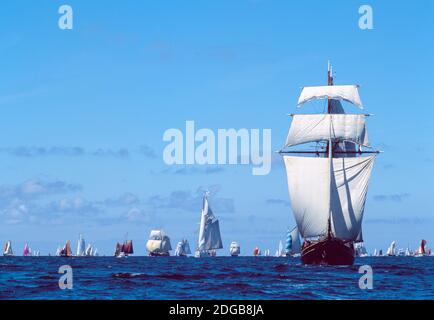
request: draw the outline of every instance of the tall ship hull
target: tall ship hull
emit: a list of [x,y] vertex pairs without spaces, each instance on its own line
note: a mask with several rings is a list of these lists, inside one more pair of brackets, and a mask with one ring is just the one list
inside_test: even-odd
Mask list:
[[340,239],[336,238],[327,238],[322,240],[314,241],[305,241],[302,248],[301,253],[301,260],[303,264],[315,264],[338,265],[353,265],[355,257],[355,252],[354,247],[352,242],[346,242]]

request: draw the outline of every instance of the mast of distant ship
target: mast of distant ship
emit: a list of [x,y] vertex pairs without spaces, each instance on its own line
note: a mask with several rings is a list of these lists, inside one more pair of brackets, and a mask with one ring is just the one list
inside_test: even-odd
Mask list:
[[[329,212],[327,231],[327,236],[329,239],[332,237],[331,226],[331,185],[333,171],[332,168],[332,156],[333,158],[332,149],[333,148],[331,136],[332,126],[332,118],[330,114],[332,113],[332,101],[329,97],[328,99],[328,108],[327,112],[329,115],[330,122],[329,133],[329,139],[327,147],[328,152],[329,170],[329,201],[328,210],[329,208],[328,214]],[[333,86],[333,80],[332,67],[329,61],[328,64],[328,86]]]

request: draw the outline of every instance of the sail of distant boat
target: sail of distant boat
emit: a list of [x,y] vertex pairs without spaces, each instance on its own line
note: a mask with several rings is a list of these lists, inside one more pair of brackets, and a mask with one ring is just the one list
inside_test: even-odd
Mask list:
[[203,205],[201,215],[199,234],[198,243],[196,251],[196,257],[205,256],[212,256],[216,253],[215,249],[221,249],[223,248],[219,225],[219,221],[214,215],[210,207],[207,195],[206,193],[203,198]]
[[84,256],[85,254],[85,241],[81,234],[80,234],[77,246],[77,249],[76,256]]
[[175,251],[175,256],[186,256],[189,254],[191,254],[191,250],[188,242],[187,239],[182,239],[182,240],[178,242]]
[[70,242],[70,240],[69,239],[61,250],[60,252],[60,256],[65,257],[70,257],[72,256],[72,252]]
[[394,241],[392,241],[391,245],[389,247],[386,252],[386,255],[389,256],[395,256],[396,254],[396,242]]
[[415,257],[419,257],[422,256],[427,255],[426,252],[425,248],[426,244],[426,240],[422,239],[420,245],[415,252]]
[[8,240],[5,245],[4,248],[3,255],[6,256],[13,256],[12,243],[10,240]]
[[31,251],[27,243],[26,243],[24,247],[23,254],[23,256],[27,256],[31,255]]

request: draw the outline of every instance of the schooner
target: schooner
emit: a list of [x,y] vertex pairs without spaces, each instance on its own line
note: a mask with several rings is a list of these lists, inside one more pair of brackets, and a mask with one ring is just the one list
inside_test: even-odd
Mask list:
[[[298,107],[312,100],[323,99],[328,100],[323,114],[292,114],[292,121],[284,148],[279,153],[283,155],[292,210],[297,224],[297,228],[304,241],[301,250],[301,259],[304,264],[352,265],[355,257],[354,243],[362,242],[362,222],[369,180],[377,151],[372,150],[369,143],[365,121],[369,114],[348,114],[343,108],[341,101],[345,101],[362,108],[359,92],[357,85],[334,85],[331,64],[328,68],[328,86],[304,86],[298,101]],[[313,142],[314,149],[291,150],[295,146],[305,145],[312,146]]]

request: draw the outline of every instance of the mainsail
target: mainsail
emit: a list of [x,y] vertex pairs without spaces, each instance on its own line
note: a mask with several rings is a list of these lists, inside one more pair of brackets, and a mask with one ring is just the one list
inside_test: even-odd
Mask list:
[[207,196],[205,194],[203,201],[203,206],[202,210],[200,226],[198,244],[198,251],[203,251],[223,248],[220,231],[219,225],[219,221],[214,215],[209,205]]
[[23,256],[27,256],[31,255],[31,251],[27,243],[26,243],[24,247],[23,254]]
[[293,211],[300,233],[304,238],[315,237],[326,235],[329,216],[329,201],[330,205],[333,234],[341,239],[356,240],[361,230],[361,225],[369,180],[375,156],[348,158],[335,158],[332,162],[332,171],[331,188],[328,184],[329,167],[328,158],[314,158],[291,156],[284,156],[290,197]]
[[79,237],[79,238],[77,246],[77,251],[76,256],[84,256],[85,254],[85,241],[81,234]]
[[4,249],[3,255],[6,256],[12,256],[13,254],[12,248],[12,244],[10,240],[6,242]]

